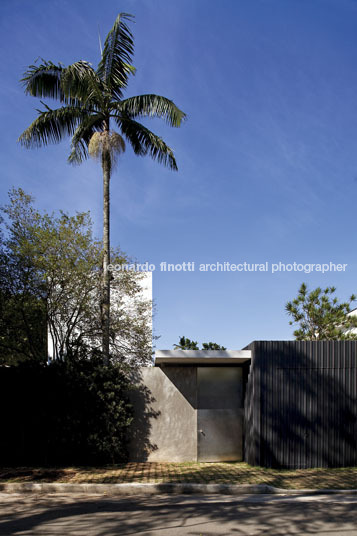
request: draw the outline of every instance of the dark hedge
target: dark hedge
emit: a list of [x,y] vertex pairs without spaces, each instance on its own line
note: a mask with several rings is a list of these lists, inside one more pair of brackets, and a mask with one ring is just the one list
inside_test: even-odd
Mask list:
[[58,362],[48,365],[20,365],[16,367],[0,367],[0,398],[1,406],[0,429],[0,462],[1,466],[12,465],[95,465],[109,463],[118,463],[127,459],[126,437],[128,428],[132,420],[132,409],[128,399],[128,381],[123,371],[116,365],[105,366],[95,361]]

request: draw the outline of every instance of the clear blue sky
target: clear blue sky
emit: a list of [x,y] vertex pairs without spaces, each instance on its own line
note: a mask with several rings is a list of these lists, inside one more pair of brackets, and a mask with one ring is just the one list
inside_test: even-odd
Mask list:
[[214,341],[236,350],[257,339],[288,339],[293,337],[283,305],[295,296],[302,280],[313,286],[335,285],[342,300],[356,290],[357,112],[357,2],[350,0],[107,0],[100,3],[89,0],[2,0],[0,9],[1,31],[1,203],[5,202],[10,186],[21,187],[34,195],[40,209],[91,210],[97,236],[101,235],[101,171],[93,161],[76,168],[66,164],[70,143],[29,151],[17,145],[16,139],[35,117],[39,102],[24,95],[19,81],[24,71],[38,56],[67,64],[84,58],[96,66],[99,58],[98,29],[104,38],[119,11],[135,14],[135,75],[126,95],[155,92],[173,99],[189,116],[182,129],[170,129],[156,119],[149,125],[174,148],[180,171],[174,174],[148,158],[138,158],[128,149],[112,179],[112,242],[140,261],[178,263],[195,261],[197,268],[200,263],[232,262],[268,263],[347,263],[346,273],[249,273],[155,272],[153,278],[157,312],[154,323],[159,348],[171,348],[182,334],[199,341]]

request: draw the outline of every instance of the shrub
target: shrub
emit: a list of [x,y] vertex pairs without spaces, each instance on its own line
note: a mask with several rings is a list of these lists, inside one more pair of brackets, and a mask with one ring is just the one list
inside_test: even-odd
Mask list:
[[0,451],[2,465],[81,465],[113,463],[127,460],[126,437],[128,428],[132,420],[132,410],[127,396],[128,382],[125,372],[117,365],[106,366],[96,361],[83,360],[79,362],[55,362],[49,366],[37,364],[0,368],[0,400],[2,404]]

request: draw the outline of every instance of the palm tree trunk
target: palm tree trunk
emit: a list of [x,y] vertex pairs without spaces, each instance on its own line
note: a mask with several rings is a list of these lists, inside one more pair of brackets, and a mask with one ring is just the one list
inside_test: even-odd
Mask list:
[[109,364],[110,348],[110,273],[108,269],[110,262],[110,154],[104,150],[102,157],[103,183],[103,270],[102,293],[102,349],[104,361],[105,364]]

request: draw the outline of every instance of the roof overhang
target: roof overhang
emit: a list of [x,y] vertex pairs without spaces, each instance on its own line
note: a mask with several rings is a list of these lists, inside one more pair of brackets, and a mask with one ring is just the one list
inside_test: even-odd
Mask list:
[[179,365],[197,365],[195,364],[214,365],[226,364],[233,365],[241,364],[251,361],[251,350],[226,350],[222,351],[202,350],[157,350],[155,353],[155,366],[176,364]]

